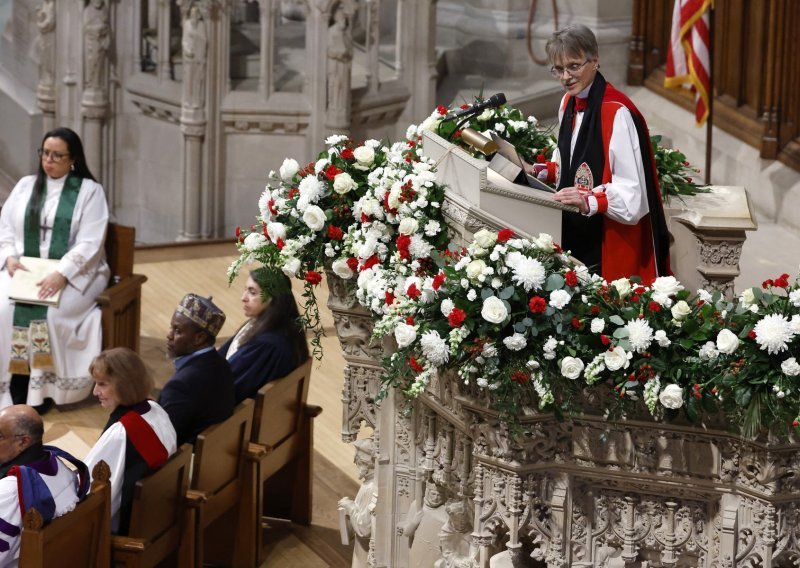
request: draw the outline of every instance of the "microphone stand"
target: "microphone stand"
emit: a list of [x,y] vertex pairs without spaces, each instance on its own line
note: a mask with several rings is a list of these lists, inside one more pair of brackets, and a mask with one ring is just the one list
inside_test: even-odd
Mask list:
[[[452,138],[456,132],[458,132],[476,113],[467,113],[464,117],[460,119],[453,131],[448,135],[445,138],[447,141],[452,142]],[[455,116],[454,118],[447,119],[440,122],[437,128],[437,134],[441,135],[441,128],[442,124],[455,120]]]

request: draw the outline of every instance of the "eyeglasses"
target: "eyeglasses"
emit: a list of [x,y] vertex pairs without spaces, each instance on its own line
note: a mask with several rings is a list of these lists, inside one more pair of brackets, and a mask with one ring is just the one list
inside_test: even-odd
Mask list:
[[55,163],[58,163],[70,155],[67,153],[61,153],[48,150],[44,149],[39,149],[37,152],[39,157],[46,160],[48,159]]
[[575,63],[568,65],[565,67],[555,66],[551,66],[550,71],[551,74],[554,78],[559,79],[563,76],[565,70],[569,76],[574,77],[583,69],[585,65],[589,63],[592,59],[588,59],[580,64]]

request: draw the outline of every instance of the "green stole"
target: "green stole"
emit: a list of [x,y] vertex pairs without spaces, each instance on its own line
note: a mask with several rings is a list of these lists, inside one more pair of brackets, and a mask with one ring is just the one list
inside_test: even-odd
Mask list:
[[[48,306],[16,302],[14,311],[11,359],[9,365],[9,373],[26,375],[30,373],[28,347],[33,351],[32,366],[36,368],[47,368],[53,365],[46,319]],[[73,214],[83,179],[70,173],[65,181],[56,211],[48,254],[48,259],[60,259],[69,251],[69,239]],[[40,257],[40,221],[33,227],[27,227],[30,210],[32,206],[33,195],[26,206],[24,232],[24,256],[33,257]],[[45,179],[43,206],[47,195],[47,185]]]

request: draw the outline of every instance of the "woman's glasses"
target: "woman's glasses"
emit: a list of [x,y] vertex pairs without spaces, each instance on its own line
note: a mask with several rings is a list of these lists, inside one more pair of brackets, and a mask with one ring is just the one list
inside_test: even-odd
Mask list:
[[44,149],[39,149],[37,153],[41,159],[50,160],[55,163],[58,163],[70,155],[67,153],[61,153],[48,150]]
[[569,76],[574,77],[583,69],[583,67],[591,61],[591,59],[587,59],[587,60],[580,64],[576,63],[570,64],[565,67],[555,66],[551,66],[550,71],[551,74],[554,78],[559,79],[562,77],[565,71]]

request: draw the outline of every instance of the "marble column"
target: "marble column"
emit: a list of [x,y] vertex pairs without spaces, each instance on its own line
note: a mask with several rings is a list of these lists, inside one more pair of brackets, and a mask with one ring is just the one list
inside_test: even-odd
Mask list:
[[87,162],[93,174],[100,180],[104,180],[103,161],[103,129],[108,113],[108,73],[109,51],[111,45],[110,36],[109,9],[107,0],[92,0],[85,7],[83,13],[83,89],[81,100],[81,115],[83,119],[83,141]]
[[202,203],[201,196],[203,161],[202,157],[206,120],[193,120],[184,113],[181,119],[181,131],[184,139],[182,160],[183,166],[183,221],[178,240],[198,240],[201,236],[201,225]]
[[37,103],[43,114],[43,128],[45,132],[51,130],[55,127],[55,67],[56,17],[54,0],[44,0],[36,12],[37,24],[40,33],[39,40],[40,53],[39,70],[39,75],[37,87]]

